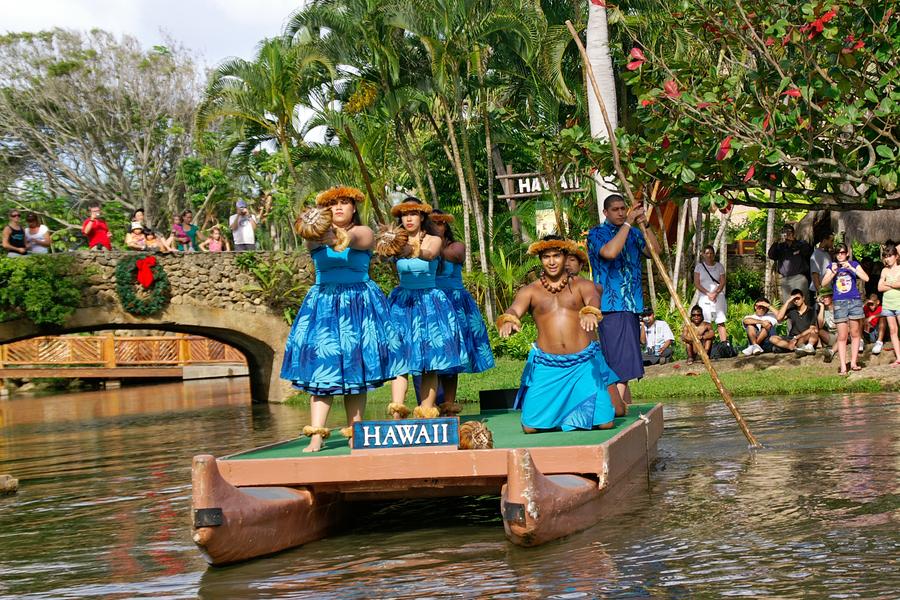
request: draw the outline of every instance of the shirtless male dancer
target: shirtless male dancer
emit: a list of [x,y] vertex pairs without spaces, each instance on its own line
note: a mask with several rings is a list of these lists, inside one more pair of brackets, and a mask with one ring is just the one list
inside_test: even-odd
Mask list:
[[541,278],[518,291],[511,307],[497,319],[498,333],[505,338],[522,329],[520,319],[526,313],[532,313],[538,332],[537,341],[529,354],[516,403],[522,408],[522,428],[527,433],[559,429],[569,431],[579,429],[612,428],[614,416],[623,416],[627,409],[617,398],[611,399],[606,387],[618,379],[607,365],[593,334],[602,315],[599,309],[600,297],[593,283],[585,279],[570,276],[565,267],[567,255],[576,251],[573,242],[547,235],[543,240],[530,245],[528,253],[539,256],[543,269]]

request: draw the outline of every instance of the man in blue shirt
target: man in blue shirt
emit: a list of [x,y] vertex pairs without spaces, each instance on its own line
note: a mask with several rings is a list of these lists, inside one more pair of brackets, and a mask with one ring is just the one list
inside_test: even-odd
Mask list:
[[642,260],[650,255],[648,243],[659,253],[660,246],[654,234],[649,229],[646,241],[640,230],[632,225],[645,222],[645,213],[643,205],[638,203],[628,211],[622,195],[614,194],[605,198],[603,211],[607,221],[592,228],[589,233],[587,242],[588,254],[592,269],[594,283],[602,286],[601,308],[605,316],[598,327],[601,347],[608,364],[618,377],[617,387],[621,397],[627,403],[632,402],[628,381],[641,378],[644,373],[640,344],[640,315],[643,309],[642,274]]

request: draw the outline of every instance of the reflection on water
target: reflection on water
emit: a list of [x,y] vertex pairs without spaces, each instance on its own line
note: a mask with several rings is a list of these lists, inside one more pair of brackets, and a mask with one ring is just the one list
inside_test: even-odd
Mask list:
[[226,568],[208,569],[189,539],[190,457],[206,451],[221,455],[292,436],[309,420],[305,409],[277,405],[251,406],[245,380],[176,384],[0,401],[0,471],[20,478],[20,494],[0,499],[0,597],[314,598],[449,597],[545,598],[746,596],[753,597],[897,597],[900,548],[900,402],[892,395],[744,400],[740,405],[753,430],[769,449],[751,455],[726,410],[718,404],[675,404],[666,408],[666,428],[649,490],[633,498],[621,517],[559,542],[534,549],[519,549],[505,542],[496,498],[449,499],[360,507],[346,534],[272,557]]

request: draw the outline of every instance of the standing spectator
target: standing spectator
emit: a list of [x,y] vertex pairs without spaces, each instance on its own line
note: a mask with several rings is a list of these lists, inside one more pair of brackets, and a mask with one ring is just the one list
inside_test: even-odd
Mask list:
[[108,225],[100,216],[101,210],[99,202],[95,201],[89,204],[89,217],[84,222],[82,226],[82,232],[87,238],[89,250],[111,250],[111,244]]
[[776,313],[775,318],[779,322],[787,318],[790,324],[788,336],[771,335],[771,344],[784,350],[792,351],[801,356],[805,354],[814,355],[816,351],[815,348],[818,343],[818,331],[816,311],[806,303],[806,289],[792,289],[791,296]]
[[192,223],[193,213],[191,210],[187,209],[181,213],[182,228],[188,240],[180,245],[179,249],[185,252],[195,252],[199,250],[198,239],[198,226]]
[[837,326],[834,320],[833,295],[831,288],[825,287],[820,290],[817,308],[817,324],[819,337],[824,353],[824,362],[829,363],[831,362],[836,351],[837,343]]
[[884,264],[879,281],[878,288],[883,294],[882,316],[889,330],[892,345],[896,359],[892,364],[893,368],[900,366],[900,335],[898,331],[900,327],[900,258],[898,252],[897,245],[890,240],[882,246],[882,260]]
[[235,251],[239,252],[256,250],[255,230],[260,221],[258,217],[250,212],[246,202],[242,200],[236,202],[237,213],[229,216],[229,225],[232,231],[234,242]]
[[771,306],[767,298],[759,298],[754,304],[754,314],[746,316],[742,321],[747,333],[749,344],[741,353],[747,356],[759,354],[772,350],[771,333],[778,323],[778,319],[771,311]]
[[645,347],[642,357],[644,366],[667,363],[673,354],[674,335],[669,325],[665,322],[656,319],[654,311],[648,307],[642,313],[641,342]]
[[51,235],[47,227],[41,223],[40,217],[34,213],[28,213],[26,216],[26,226],[25,231],[26,249],[29,254],[46,254],[50,252],[50,248],[52,241]]
[[716,323],[718,331],[719,341],[727,341],[727,331],[725,325],[727,318],[727,308],[725,291],[726,283],[726,274],[725,267],[716,260],[716,252],[712,245],[707,245],[703,250],[702,259],[696,266],[694,270],[694,285],[696,290],[700,294],[698,304],[703,311],[705,321],[709,323]]
[[626,403],[632,402],[628,381],[642,377],[644,373],[640,341],[640,315],[643,311],[642,276],[643,257],[649,256],[648,244],[658,252],[660,246],[651,230],[646,240],[640,230],[633,228],[633,223],[645,223],[645,210],[640,202],[628,210],[621,195],[613,194],[604,199],[604,214],[607,221],[592,228],[588,235],[588,255],[595,285],[603,286],[601,308],[605,316],[599,326],[600,344],[609,366],[618,378],[616,385],[622,400]]
[[864,305],[864,309],[865,319],[863,323],[863,327],[864,333],[870,342],[874,344],[871,350],[872,354],[876,355],[880,353],[883,347],[883,342],[885,331],[885,322],[882,318],[882,312],[883,308],[879,297],[877,293],[870,293]]
[[690,315],[690,321],[686,323],[683,329],[681,339],[685,343],[688,356],[687,362],[688,366],[694,363],[699,353],[699,347],[694,343],[690,332],[690,328],[694,329],[700,342],[708,355],[712,346],[712,341],[715,335],[709,323],[703,320],[703,312],[699,305],[695,305],[691,308]]
[[780,286],[782,302],[787,302],[793,289],[807,290],[809,286],[809,279],[810,261],[813,251],[812,247],[805,241],[795,239],[794,226],[785,223],[782,230],[782,237],[781,241],[772,245],[768,253],[768,258],[774,261],[777,269],[781,276]]
[[27,251],[25,236],[25,232],[20,223],[20,211],[14,208],[9,214],[10,223],[4,227],[2,234],[2,246],[7,252],[7,257],[17,257],[24,256]]
[[834,233],[830,231],[825,231],[818,234],[819,238],[816,242],[816,246],[810,258],[810,270],[811,282],[809,287],[812,296],[817,295],[822,287],[822,280],[825,271],[832,258],[831,254],[834,243]]
[[225,251],[231,252],[231,248],[227,239],[222,236],[220,228],[216,226],[210,231],[210,237],[209,237],[198,245],[203,252],[217,253]]
[[842,243],[835,247],[835,261],[830,263],[823,278],[823,285],[832,284],[835,320],[838,328],[838,352],[841,362],[839,374],[847,374],[847,344],[848,334],[852,341],[850,352],[850,370],[858,372],[862,368],[857,364],[858,356],[862,346],[860,321],[865,317],[857,280],[868,281],[869,277],[856,260],[850,260],[847,246]]

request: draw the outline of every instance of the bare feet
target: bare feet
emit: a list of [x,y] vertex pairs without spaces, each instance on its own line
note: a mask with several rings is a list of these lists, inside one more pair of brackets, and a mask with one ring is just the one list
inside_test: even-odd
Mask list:
[[852,365],[850,368],[851,371],[861,371],[862,369],[863,368],[857,365]]
[[303,453],[317,452],[321,450],[323,443],[323,435],[316,434],[310,437],[310,442],[307,447],[303,449]]

